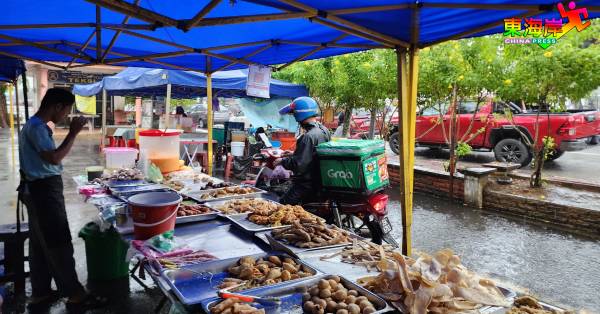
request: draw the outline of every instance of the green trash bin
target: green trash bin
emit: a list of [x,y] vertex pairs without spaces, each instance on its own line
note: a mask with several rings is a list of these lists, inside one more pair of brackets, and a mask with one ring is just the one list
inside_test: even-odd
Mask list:
[[389,179],[387,169],[387,159],[386,159],[384,142],[380,140],[363,140],[342,139],[323,143],[317,146],[317,152],[319,160],[321,179],[323,189],[327,191],[343,193],[357,193],[369,195],[382,189],[389,185]]
[[129,262],[126,258],[129,244],[123,240],[118,232],[112,227],[108,230],[104,232],[100,231],[97,224],[90,222],[83,227],[79,233],[79,237],[83,238],[85,244],[87,271],[88,269],[88,280],[97,281],[101,281],[112,280],[127,277],[129,272]]

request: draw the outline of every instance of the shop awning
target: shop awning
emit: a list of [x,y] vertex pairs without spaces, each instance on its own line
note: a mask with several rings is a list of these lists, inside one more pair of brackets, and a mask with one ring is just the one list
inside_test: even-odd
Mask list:
[[[91,96],[101,93],[103,88],[106,89],[108,95],[148,97],[149,96],[165,96],[167,83],[172,85],[171,98],[187,98],[204,97],[206,93],[206,75],[197,72],[174,70],[142,68],[128,68],[115,75],[104,77],[102,81],[91,84],[82,84],[73,86],[73,92],[78,95],[85,96]],[[212,76],[213,91],[214,89],[218,96],[229,97],[246,97],[247,69],[215,72]],[[294,98],[308,95],[308,91],[305,86],[272,79],[270,86],[270,97],[279,97]]]

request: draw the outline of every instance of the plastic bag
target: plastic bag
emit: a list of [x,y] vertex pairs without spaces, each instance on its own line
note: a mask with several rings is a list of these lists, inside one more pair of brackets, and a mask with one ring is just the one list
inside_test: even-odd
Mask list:
[[174,231],[169,231],[162,234],[153,237],[145,241],[145,244],[155,250],[164,254],[165,253],[181,248],[185,246],[185,244],[179,242],[174,236]]
[[152,163],[149,165],[147,177],[150,182],[159,183],[161,183],[163,180],[164,179],[160,170],[155,164]]
[[287,170],[280,165],[276,166],[272,173],[270,178],[273,179],[289,179],[290,177],[290,171]]

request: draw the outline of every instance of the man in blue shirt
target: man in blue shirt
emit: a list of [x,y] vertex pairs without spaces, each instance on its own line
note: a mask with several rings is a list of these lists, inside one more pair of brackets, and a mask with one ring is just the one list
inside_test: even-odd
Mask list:
[[[85,118],[77,117],[71,121],[69,132],[62,143],[57,148],[52,137],[53,133],[46,123],[51,121],[56,124],[64,120],[72,108],[76,97],[65,89],[53,88],[47,91],[36,114],[25,124],[19,135],[19,155],[21,171],[21,184],[19,188],[19,196],[27,208],[29,221],[30,237],[29,251],[32,297],[29,307],[33,310],[48,306],[63,296],[68,298],[67,309],[79,311],[105,303],[105,300],[87,294],[77,277],[73,255],[73,246],[65,208],[62,177],[62,161],[72,148],[75,139],[86,123]],[[50,290],[53,278],[59,291]]]

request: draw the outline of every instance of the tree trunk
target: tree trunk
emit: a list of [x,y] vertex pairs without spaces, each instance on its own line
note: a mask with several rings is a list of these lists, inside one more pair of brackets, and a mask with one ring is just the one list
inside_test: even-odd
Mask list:
[[3,128],[7,128],[8,126],[6,121],[7,115],[7,100],[4,93],[5,89],[6,88],[0,87],[0,127]]
[[351,108],[347,107],[344,112],[343,134],[343,137],[347,137],[349,133],[350,130],[349,125],[350,127],[350,122],[352,118],[352,112]]
[[369,131],[368,137],[369,139],[373,139],[375,134],[375,128],[377,121],[377,109],[371,109],[371,117]]
[[452,108],[450,126],[449,130],[450,140],[450,147],[449,170],[450,175],[449,180],[449,195],[451,200],[454,200],[454,176],[456,169],[456,155],[457,137],[458,133],[457,131],[458,127],[457,122],[457,112],[458,108],[457,103],[457,86],[458,85],[454,84],[452,99]]

